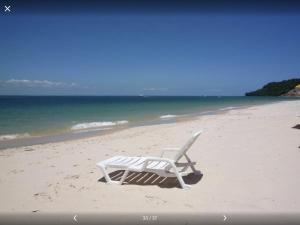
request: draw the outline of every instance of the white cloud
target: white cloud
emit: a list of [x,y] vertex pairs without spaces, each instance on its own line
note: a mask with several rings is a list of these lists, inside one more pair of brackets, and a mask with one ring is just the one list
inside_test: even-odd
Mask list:
[[74,87],[79,86],[75,83],[56,82],[55,82],[47,80],[36,80],[18,79],[11,79],[4,81],[0,81],[0,84],[2,84],[2,86],[6,86],[21,87],[45,87],[49,88],[62,87]]

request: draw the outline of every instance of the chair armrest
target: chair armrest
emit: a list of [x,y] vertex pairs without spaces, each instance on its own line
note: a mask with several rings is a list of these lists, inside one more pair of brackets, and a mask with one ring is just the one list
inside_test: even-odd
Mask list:
[[180,150],[180,148],[164,148],[161,153],[160,157],[164,157],[162,156],[167,152],[175,152]]
[[155,162],[153,161],[160,162],[166,162],[172,166],[175,167],[174,160],[166,158],[154,157],[147,157],[144,163],[143,168],[144,169],[146,168],[149,162]]

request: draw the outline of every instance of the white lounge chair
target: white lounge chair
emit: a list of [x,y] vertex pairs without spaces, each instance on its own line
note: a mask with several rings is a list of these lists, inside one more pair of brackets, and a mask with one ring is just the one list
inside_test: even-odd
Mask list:
[[[97,163],[97,165],[103,173],[107,183],[110,184],[114,183],[117,184],[122,184],[125,180],[129,172],[129,171],[136,172],[151,172],[163,177],[177,177],[180,184],[183,189],[187,189],[191,186],[186,184],[181,176],[188,174],[186,170],[190,167],[194,173],[200,173],[200,171],[197,171],[194,166],[196,163],[191,161],[191,160],[187,155],[188,150],[196,140],[203,131],[199,131],[192,136],[182,148],[165,148],[162,152],[160,157],[139,157],[117,156],[113,157]],[[107,171],[108,168],[120,169],[125,170],[124,173],[119,181],[112,181]],[[173,157],[167,158],[163,156],[168,152],[173,152]],[[187,162],[180,163],[179,160],[184,156]]]

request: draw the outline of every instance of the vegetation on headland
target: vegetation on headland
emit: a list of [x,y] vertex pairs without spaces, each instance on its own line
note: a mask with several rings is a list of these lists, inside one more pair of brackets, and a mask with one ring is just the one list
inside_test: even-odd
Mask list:
[[284,81],[276,82],[272,82],[267,84],[260,89],[259,89],[255,91],[246,93],[245,95],[248,96],[300,96],[300,79],[296,78],[297,79],[282,80]]

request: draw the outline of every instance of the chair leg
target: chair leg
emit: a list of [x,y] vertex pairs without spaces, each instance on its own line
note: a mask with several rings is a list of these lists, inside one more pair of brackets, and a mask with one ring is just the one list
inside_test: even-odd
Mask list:
[[109,176],[107,171],[105,167],[106,166],[100,165],[99,166],[99,167],[103,174],[107,183],[110,184],[114,183],[113,182]]
[[178,173],[177,178],[182,188],[186,190],[190,189],[190,185],[185,184],[185,183],[181,175],[179,174]]
[[198,170],[193,166],[195,165],[192,165],[190,166],[192,170],[195,175],[201,175],[202,174],[200,170]]
[[124,175],[123,173],[122,177],[120,181],[120,184],[122,184],[125,180],[129,172],[129,171],[127,168],[124,172]]
[[201,171],[197,170],[196,169],[191,160],[187,155],[186,153],[185,155],[184,155],[190,165],[190,166],[192,170],[195,175],[199,175],[202,174]]
[[181,175],[174,166],[174,171],[179,182],[182,188],[186,190],[190,188],[190,185],[185,184],[185,183]]

